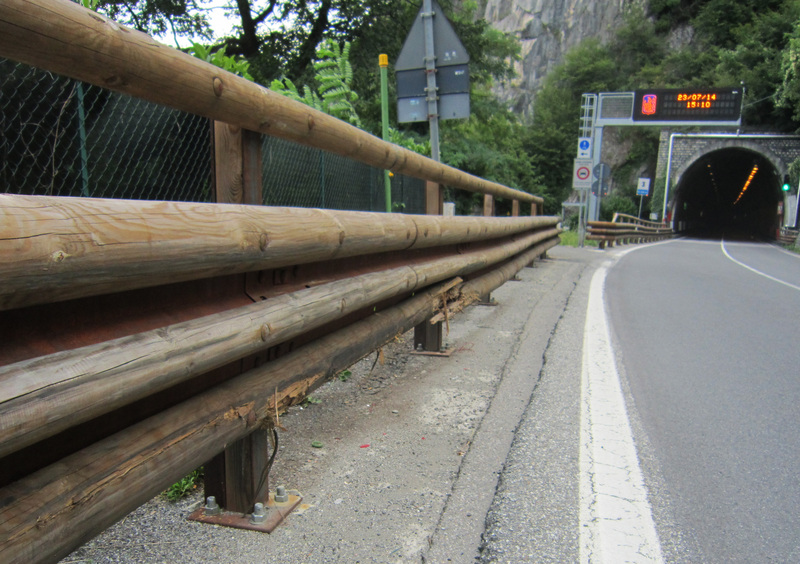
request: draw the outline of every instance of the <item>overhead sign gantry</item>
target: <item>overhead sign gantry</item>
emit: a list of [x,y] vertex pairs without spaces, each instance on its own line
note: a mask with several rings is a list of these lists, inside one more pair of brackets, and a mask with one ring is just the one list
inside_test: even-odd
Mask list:
[[594,127],[613,126],[702,126],[712,125],[737,127],[741,125],[741,114],[743,87],[729,88],[679,89],[644,89],[631,92],[599,93],[598,105]]
[[[599,165],[603,128],[607,126],[638,126],[707,127],[711,125],[722,127],[740,127],[744,86],[724,88],[694,88],[672,89],[660,88],[642,89],[631,92],[611,92],[583,95],[581,133],[578,149],[578,158],[586,158],[587,146],[590,150],[593,167]],[[588,194],[588,219],[596,220],[600,209],[595,197]],[[587,188],[573,178],[574,188],[579,190]]]

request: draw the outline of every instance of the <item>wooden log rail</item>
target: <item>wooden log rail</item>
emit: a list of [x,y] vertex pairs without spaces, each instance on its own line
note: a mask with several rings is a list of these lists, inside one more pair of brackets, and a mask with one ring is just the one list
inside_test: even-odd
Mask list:
[[[58,559],[263,422],[271,409],[300,400],[307,391],[403,331],[491,291],[558,242],[557,217],[506,218],[420,216],[190,203],[131,201],[4,195],[0,196],[0,274],[8,285],[0,290],[0,323],[14,327],[24,336],[41,328],[25,320],[38,316],[68,317],[100,295],[123,302],[132,291],[143,296],[185,283],[236,276],[254,280],[281,273],[281,284],[256,288],[257,297],[239,306],[107,340],[103,331],[87,336],[90,342],[43,355],[16,347],[14,336],[0,346],[0,535],[7,540],[0,547],[0,560],[7,562],[46,562]],[[294,352],[205,388],[199,395],[193,383],[218,368],[303,336]],[[130,417],[130,408],[170,390],[173,395],[185,385],[185,392],[142,418],[81,442],[80,431],[104,421]],[[52,441],[74,443],[74,449],[47,457]]]
[[0,195],[2,245],[4,260],[0,265],[0,310],[209,277],[363,255],[369,252],[410,251],[437,246],[466,243],[520,233],[535,227],[554,224],[553,217],[473,218],[463,221],[450,221],[437,217],[311,209],[170,202],[155,202],[7,195]]
[[796,245],[800,237],[800,230],[789,228],[783,227],[779,229],[778,234],[777,241],[781,244],[788,246]]
[[604,249],[607,244],[610,248],[616,243],[620,244],[629,243],[639,243],[660,240],[673,237],[674,233],[670,227],[661,223],[642,220],[630,215],[616,213],[612,222],[591,221],[587,223],[587,239],[599,241],[599,248]]
[[461,189],[541,206],[542,198],[471,175],[380,139],[351,125],[158,42],[147,35],[118,24],[69,0],[4,0],[0,5],[0,56],[183,111],[203,116],[248,130],[278,137],[345,156],[372,166]]
[[[23,306],[221,274],[331,260],[360,254],[404,251],[404,264],[323,284],[319,275],[304,284],[307,288],[247,306],[154,330],[0,367],[0,457],[144,397],[382,301],[425,288],[444,279],[468,274],[509,258],[557,234],[555,217],[497,218],[446,218],[433,216],[381,215],[381,224],[370,213],[181,203],[160,203],[2,195],[0,201],[4,219],[0,241],[0,275],[8,283],[0,292],[4,308]],[[411,251],[460,243],[457,255],[438,257]],[[465,245],[480,238],[498,240],[493,246],[468,250]],[[198,350],[204,350],[201,360],[194,360]],[[91,217],[91,229],[83,222]],[[373,256],[375,266],[383,261]]]
[[[0,324],[7,328],[0,349],[0,562],[54,562],[196,467],[270,422],[275,411],[299,401],[315,386],[408,329],[445,316],[495,289],[558,242],[558,218],[535,216],[543,199],[476,177],[388,143],[336,119],[168,47],[67,0],[4,0],[0,5],[0,56],[211,119],[226,129],[272,135],[428,181],[429,211],[441,206],[440,184],[483,194],[490,205],[496,197],[512,200],[513,216],[519,216],[519,202],[531,203],[532,217],[440,217],[233,205],[0,195]],[[261,202],[251,194],[243,201]]]
[[[0,490],[0,529],[5,540],[0,550],[3,561],[10,563],[50,562],[55,561],[161,491],[178,477],[184,475],[228,444],[249,434],[273,413],[276,405],[285,406],[297,401],[306,391],[394,337],[429,318],[441,308],[442,297],[454,284],[446,283],[427,290],[339,331],[330,334],[272,363],[253,370],[87,447]],[[500,268],[470,281],[468,291],[476,296],[492,291],[511,277],[522,267],[558,243],[556,236],[533,246]]]

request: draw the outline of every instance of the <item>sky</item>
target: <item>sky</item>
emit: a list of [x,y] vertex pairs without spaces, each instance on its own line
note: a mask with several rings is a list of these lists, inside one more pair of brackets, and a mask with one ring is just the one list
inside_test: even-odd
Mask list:
[[208,5],[209,10],[208,17],[211,27],[217,38],[225,35],[232,29],[234,20],[225,17],[223,8],[230,0],[212,0]]
[[[226,36],[231,31],[235,20],[226,18],[224,14],[224,6],[231,0],[213,0],[203,5],[206,10],[207,17],[215,38],[216,39]],[[175,48],[175,39],[171,33],[168,32],[160,36],[155,37],[160,41]],[[191,44],[191,38],[178,37],[178,46],[182,48],[188,48]],[[194,38],[196,41],[201,42],[198,38]]]

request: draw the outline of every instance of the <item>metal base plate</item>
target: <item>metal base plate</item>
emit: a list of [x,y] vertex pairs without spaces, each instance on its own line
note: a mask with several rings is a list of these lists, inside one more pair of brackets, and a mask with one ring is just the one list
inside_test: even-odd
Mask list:
[[273,498],[273,494],[270,493],[269,501],[265,504],[266,516],[263,522],[255,524],[250,521],[252,515],[225,511],[216,515],[205,515],[205,507],[200,507],[188,516],[188,520],[228,527],[270,533],[303,501],[301,496],[289,494],[289,501],[281,503],[276,503]]
[[449,357],[453,354],[453,350],[451,349],[447,349],[443,351],[427,351],[421,350],[417,351],[417,350],[412,351],[408,354],[424,356]]

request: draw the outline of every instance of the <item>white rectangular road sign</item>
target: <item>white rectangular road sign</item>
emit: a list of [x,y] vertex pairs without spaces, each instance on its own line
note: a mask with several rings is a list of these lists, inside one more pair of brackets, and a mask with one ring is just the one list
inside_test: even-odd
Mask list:
[[639,178],[637,186],[637,195],[644,196],[648,196],[650,188],[650,178]]
[[578,142],[577,159],[588,159],[592,158],[592,141],[591,137],[579,137]]
[[592,159],[575,159],[573,171],[572,184],[573,189],[578,190],[587,190],[591,188],[592,182],[592,168],[593,164]]

